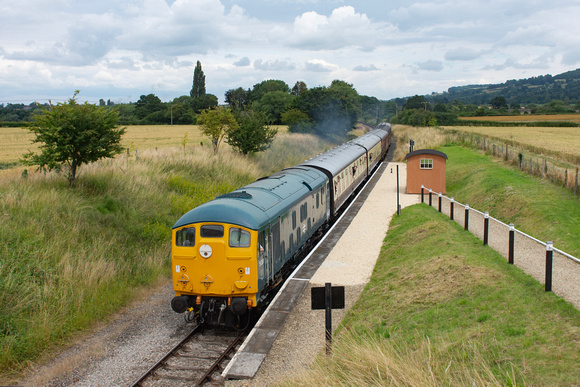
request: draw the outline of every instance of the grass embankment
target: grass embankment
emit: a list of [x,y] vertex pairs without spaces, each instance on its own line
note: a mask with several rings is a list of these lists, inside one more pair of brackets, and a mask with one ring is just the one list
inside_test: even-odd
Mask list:
[[448,218],[424,204],[403,209],[401,216],[393,219],[373,275],[360,299],[348,313],[335,339],[332,356],[319,356],[311,370],[284,384],[309,386],[384,385],[425,386],[456,385],[498,386],[533,385],[575,385],[580,379],[578,343],[580,339],[580,313],[569,304],[544,290],[538,282],[515,267],[507,264],[504,258]]
[[[75,333],[108,316],[126,304],[145,287],[167,280],[170,274],[170,230],[175,221],[187,211],[208,200],[237,188],[269,173],[259,165],[292,166],[330,146],[311,136],[280,134],[270,150],[249,158],[234,153],[227,147],[222,148],[217,156],[213,155],[210,147],[192,146],[140,151],[138,160],[135,156],[106,160],[84,167],[74,189],[69,188],[65,178],[56,174],[29,173],[29,178],[5,178],[0,180],[0,323],[0,380],[9,381],[30,361],[51,350],[55,344],[66,343]],[[176,137],[174,146],[180,143]]]

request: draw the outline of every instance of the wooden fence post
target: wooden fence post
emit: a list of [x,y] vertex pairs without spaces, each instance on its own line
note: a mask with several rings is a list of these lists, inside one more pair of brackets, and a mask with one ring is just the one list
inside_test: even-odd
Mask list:
[[574,186],[574,196],[578,195],[578,168],[576,168],[576,184]]

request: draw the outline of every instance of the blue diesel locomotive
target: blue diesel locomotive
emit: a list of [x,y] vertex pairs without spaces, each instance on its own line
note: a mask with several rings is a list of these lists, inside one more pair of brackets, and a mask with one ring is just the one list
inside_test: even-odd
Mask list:
[[288,168],[203,204],[183,215],[172,228],[172,248],[173,288],[176,294],[171,303],[173,310],[178,313],[188,312],[187,317],[209,325],[242,328],[250,321],[251,311],[265,306],[268,297],[299,262],[314,235],[328,227],[354,192],[368,177],[388,151],[392,136],[390,124],[382,124],[366,134],[292,168]]

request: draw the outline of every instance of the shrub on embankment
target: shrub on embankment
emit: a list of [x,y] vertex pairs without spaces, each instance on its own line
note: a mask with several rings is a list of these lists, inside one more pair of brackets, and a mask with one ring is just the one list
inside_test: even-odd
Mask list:
[[373,385],[430,386],[453,385],[501,386],[530,385],[574,385],[580,378],[578,343],[580,339],[580,312],[551,293],[546,293],[542,285],[516,267],[507,264],[506,260],[456,223],[423,203],[404,209],[401,215],[393,218],[374,272],[361,297],[348,313],[333,341],[332,356],[320,355],[309,371],[285,383],[292,386]]

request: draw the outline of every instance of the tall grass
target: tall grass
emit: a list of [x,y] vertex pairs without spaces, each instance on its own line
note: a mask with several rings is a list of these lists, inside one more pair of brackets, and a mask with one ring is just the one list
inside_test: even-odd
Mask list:
[[[268,158],[275,159],[280,168],[294,165],[296,157],[307,158],[321,151],[315,147],[319,144],[313,137],[298,136],[294,142],[292,136],[284,135],[280,150],[250,158],[236,154],[225,146],[216,157],[210,147],[188,144],[184,147],[136,150],[118,157],[84,166],[74,189],[70,189],[65,178],[55,173],[29,173],[27,178],[16,176],[0,180],[0,318],[0,371],[5,378],[12,372],[18,372],[29,362],[50,349],[56,343],[108,316],[130,301],[142,289],[169,277],[171,227],[181,215],[207,200],[235,189],[269,173],[259,162],[269,163]],[[282,153],[282,147],[291,150]]]

